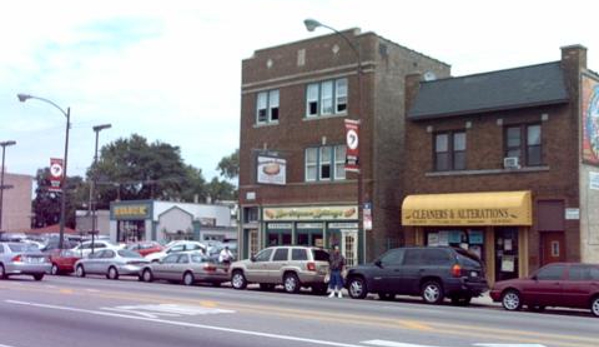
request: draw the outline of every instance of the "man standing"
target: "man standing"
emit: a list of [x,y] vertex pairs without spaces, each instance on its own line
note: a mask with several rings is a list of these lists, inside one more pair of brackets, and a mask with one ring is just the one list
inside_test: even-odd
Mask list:
[[232,252],[230,251],[228,246],[225,246],[221,251],[219,255],[219,262],[228,265],[231,263],[233,256]]
[[330,292],[329,297],[332,298],[336,293],[338,298],[342,298],[342,293],[343,283],[342,272],[344,268],[346,262],[344,256],[340,252],[339,246],[335,244],[333,251],[330,255],[329,260],[329,265],[330,275],[329,288]]

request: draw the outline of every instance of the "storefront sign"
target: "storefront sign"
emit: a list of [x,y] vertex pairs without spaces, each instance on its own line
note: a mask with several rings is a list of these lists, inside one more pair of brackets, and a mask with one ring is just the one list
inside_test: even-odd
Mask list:
[[298,223],[297,225],[297,229],[323,229],[323,224],[321,223]]
[[134,220],[151,219],[152,215],[151,210],[151,203],[140,203],[138,204],[120,204],[111,206],[111,215],[112,219],[121,220]]
[[48,188],[49,191],[56,192],[61,191],[61,185],[63,177],[63,159],[51,158],[50,161],[50,178],[49,176],[50,185]]
[[329,229],[358,229],[358,223],[329,223],[328,225]]
[[262,184],[285,185],[286,183],[286,160],[281,158],[262,156],[257,156],[257,182]]
[[568,220],[579,220],[580,218],[580,209],[576,208],[566,208],[565,211],[565,219]]
[[292,225],[291,223],[269,223],[268,222],[267,227],[269,230],[291,230],[293,226]]
[[358,211],[357,206],[328,206],[326,207],[306,207],[284,208],[265,208],[263,214],[263,219],[266,221],[281,220],[319,220],[342,219],[358,219]]

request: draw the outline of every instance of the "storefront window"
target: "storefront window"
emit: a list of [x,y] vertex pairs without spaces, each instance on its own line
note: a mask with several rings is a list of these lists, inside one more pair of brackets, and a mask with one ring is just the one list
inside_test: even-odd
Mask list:
[[129,221],[119,221],[117,229],[117,238],[118,242],[132,242],[145,241],[145,220],[131,220]]
[[453,229],[436,229],[426,230],[425,244],[428,246],[447,246],[465,249],[475,254],[485,263],[484,254],[484,231],[481,229]]
[[292,244],[291,233],[281,232],[275,232],[269,231],[267,239],[268,243],[267,246],[287,245],[291,245]]

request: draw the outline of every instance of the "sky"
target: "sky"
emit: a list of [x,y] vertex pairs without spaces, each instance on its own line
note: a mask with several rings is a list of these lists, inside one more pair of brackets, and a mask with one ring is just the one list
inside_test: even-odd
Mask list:
[[451,65],[453,77],[559,60],[561,46],[581,44],[588,48],[588,67],[599,72],[599,36],[596,24],[599,2],[584,0],[555,1],[519,0],[487,1],[313,0],[125,1],[101,1],[31,0],[2,3],[0,17],[0,141],[15,140],[17,144],[6,149],[6,168],[8,172],[34,176],[38,168],[49,166],[51,158],[63,158],[64,152],[66,118],[57,108],[37,100],[20,103],[15,95],[25,93],[51,100],[65,110],[70,107],[71,117],[68,174],[83,176],[93,160],[95,140],[94,125],[110,123],[112,128],[100,132],[100,147],[121,138],[128,138],[135,133],[147,138],[149,142],[159,141],[180,147],[184,162],[201,169],[207,181],[218,174],[216,167],[221,158],[232,153],[239,145],[241,86],[241,62],[256,50],[331,33],[323,28],[308,33],[303,24],[304,19],[313,18],[338,30],[360,28],[362,32],[371,32]]

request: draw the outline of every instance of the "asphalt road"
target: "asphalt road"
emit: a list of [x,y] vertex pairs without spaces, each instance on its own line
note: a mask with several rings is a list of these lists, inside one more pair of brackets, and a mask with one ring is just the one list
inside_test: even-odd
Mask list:
[[0,347],[79,346],[97,347],[138,346],[256,346],[421,347],[512,346],[545,347],[597,347],[599,343],[599,320],[582,311],[551,311],[547,313],[507,312],[496,306],[455,307],[450,305],[430,306],[413,299],[400,299],[396,301],[336,299],[304,293],[291,296],[281,291],[265,292],[253,289],[243,291],[201,285],[190,287],[166,283],[142,283],[132,279],[113,281],[102,278],[83,278],[46,276],[42,282],[36,282],[26,277],[0,281]]

